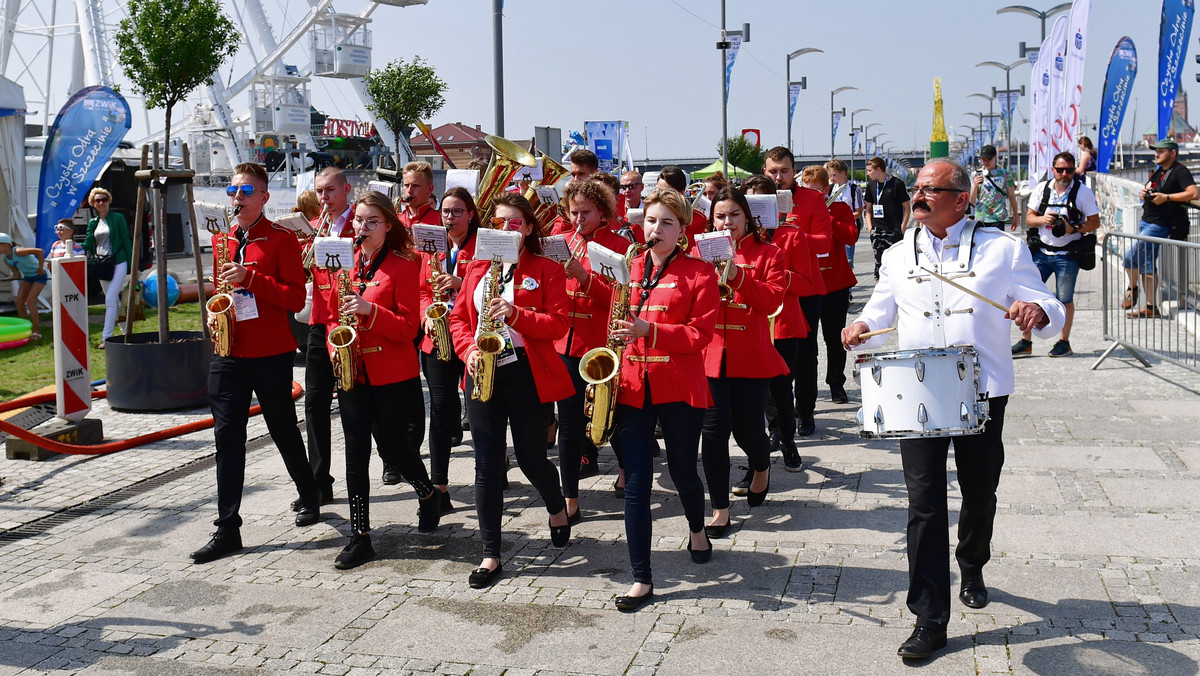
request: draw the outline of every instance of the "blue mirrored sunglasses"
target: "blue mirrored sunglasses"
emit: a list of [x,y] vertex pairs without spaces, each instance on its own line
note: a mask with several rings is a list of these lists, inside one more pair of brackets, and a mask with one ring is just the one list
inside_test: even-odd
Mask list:
[[235,196],[239,191],[244,195],[248,197],[254,194],[255,190],[254,186],[250,184],[243,185],[227,185],[226,192],[228,196]]

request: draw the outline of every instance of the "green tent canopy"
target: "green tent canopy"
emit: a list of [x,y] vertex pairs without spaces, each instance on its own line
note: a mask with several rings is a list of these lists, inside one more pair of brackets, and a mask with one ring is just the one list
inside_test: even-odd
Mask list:
[[[722,170],[722,160],[718,158],[714,162],[707,166],[691,173],[692,180],[703,180]],[[725,177],[743,179],[748,178],[753,175],[745,170],[735,166],[731,163],[729,166],[729,174]]]

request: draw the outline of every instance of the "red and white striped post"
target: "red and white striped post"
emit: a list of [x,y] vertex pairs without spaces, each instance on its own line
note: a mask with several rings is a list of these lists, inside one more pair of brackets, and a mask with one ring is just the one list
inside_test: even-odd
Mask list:
[[91,411],[91,385],[89,363],[89,344],[87,302],[87,267],[86,258],[80,256],[51,259],[56,389],[56,414],[63,419],[76,422],[81,420]]

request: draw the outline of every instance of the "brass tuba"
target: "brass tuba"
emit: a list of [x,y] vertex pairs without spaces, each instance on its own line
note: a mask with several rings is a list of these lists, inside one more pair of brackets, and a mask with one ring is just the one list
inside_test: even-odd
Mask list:
[[[233,256],[228,245],[228,234],[222,234],[215,220],[209,222],[209,232],[213,235],[212,244],[216,259],[213,277],[216,293],[206,301],[206,309],[211,335],[214,345],[214,355],[228,358],[232,351],[232,340],[235,321],[235,309],[231,284],[221,282],[219,276],[224,264],[231,262]],[[241,210],[241,206],[235,206],[233,210],[234,219]]]
[[497,356],[507,341],[502,333],[503,327],[499,319],[491,319],[489,311],[492,299],[500,296],[500,280],[502,273],[502,263],[497,260],[492,262],[484,279],[485,287],[478,322],[478,333],[476,339],[476,351],[473,362],[474,384],[472,399],[477,401],[486,402],[491,399],[493,392]]
[[[620,366],[626,343],[615,338],[616,322],[623,320],[628,316],[630,307],[630,284],[615,284],[610,314],[608,339],[606,345],[589,350],[581,359],[578,372],[586,383],[584,412],[589,421],[586,426],[586,435],[598,447],[607,442],[612,433],[620,380]],[[633,261],[637,255],[653,246],[656,240],[651,240],[645,244],[631,246],[625,256],[626,270],[631,270]]]
[[543,153],[542,158],[542,178],[532,184],[525,194],[526,198],[534,208],[535,215],[544,233],[559,214],[558,205],[543,204],[538,198],[536,188],[542,186],[554,186],[564,177],[570,174],[568,170]]
[[433,294],[433,302],[426,308],[425,317],[431,320],[433,328],[431,338],[435,348],[435,355],[439,361],[450,361],[453,354],[453,350],[448,327],[448,316],[450,309],[448,302],[448,294],[437,290],[438,283],[444,273],[437,253],[433,251],[430,255],[430,262],[431,272],[428,280]]
[[485,140],[493,151],[489,165],[481,176],[476,198],[477,212],[485,225],[490,220],[494,198],[502,194],[514,175],[519,171],[520,167],[536,167],[536,160],[533,155],[512,141],[493,135],[486,135]]
[[355,313],[346,312],[343,308],[344,299],[353,293],[350,284],[349,275],[345,269],[339,269],[336,273],[337,304],[339,309],[339,324],[328,333],[327,342],[332,349],[331,358],[335,380],[339,389],[346,392],[353,388],[361,366],[361,358],[356,327],[359,319]]

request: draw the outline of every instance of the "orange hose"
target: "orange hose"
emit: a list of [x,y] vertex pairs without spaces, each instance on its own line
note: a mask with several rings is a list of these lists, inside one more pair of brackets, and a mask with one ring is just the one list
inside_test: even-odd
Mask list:
[[[120,451],[153,442],[209,428],[214,425],[214,418],[209,418],[127,439],[94,445],[80,445],[57,442],[14,425],[6,421],[0,420],[0,431],[29,442],[41,448],[60,453],[75,455],[101,455]],[[0,404],[0,412],[47,402],[55,399],[55,392],[35,395],[31,395]],[[293,380],[292,387],[292,398],[297,399],[303,392],[302,386]],[[260,406],[256,405],[249,408],[249,416],[258,415],[261,411]],[[92,399],[106,398],[106,391],[92,392]]]

